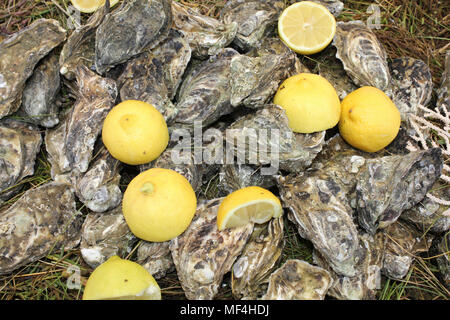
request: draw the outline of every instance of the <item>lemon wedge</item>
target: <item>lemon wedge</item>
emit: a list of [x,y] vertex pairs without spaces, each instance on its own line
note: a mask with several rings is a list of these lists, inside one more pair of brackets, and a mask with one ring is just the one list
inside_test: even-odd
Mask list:
[[237,190],[227,196],[222,202],[218,210],[217,221],[218,229],[222,230],[226,228],[230,228],[242,226],[251,222],[260,224],[266,222],[272,218],[277,218],[281,216],[282,212],[282,207],[279,199],[271,192],[263,188],[255,186],[251,186]]
[[307,55],[319,52],[326,48],[332,41],[336,31],[336,21],[334,17],[327,8],[322,5],[309,1],[304,1],[295,3],[284,10],[280,16],[278,22],[278,32],[280,37],[289,48],[298,53]]
[[[71,2],[74,7],[81,12],[86,13],[90,13],[94,12],[105,4],[105,0],[71,0]],[[120,0],[110,0],[110,7],[112,7],[117,4]]]

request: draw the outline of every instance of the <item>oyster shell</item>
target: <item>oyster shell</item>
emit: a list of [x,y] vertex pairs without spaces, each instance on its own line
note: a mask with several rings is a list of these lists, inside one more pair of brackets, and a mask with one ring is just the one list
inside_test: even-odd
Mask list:
[[95,49],[95,63],[96,69],[101,75],[114,66],[124,62],[148,49],[153,48],[166,38],[169,32],[172,23],[171,0],[129,0],[123,2],[119,8],[108,14],[106,16],[96,30]]
[[100,77],[85,67],[78,68],[77,81],[78,89],[76,102],[72,109],[66,114],[64,118],[58,126],[46,132],[45,141],[47,151],[49,155],[49,160],[52,165],[51,173],[53,178],[60,174],[75,170],[82,173],[87,171],[89,163],[92,158],[92,153],[94,146],[96,140],[101,131],[101,126],[107,114],[114,104],[117,96],[117,90],[115,82],[110,79]]
[[82,220],[81,214],[76,211],[75,198],[70,186],[62,183],[52,182],[36,188],[30,189],[10,207],[0,211],[0,274],[6,274],[28,263],[33,262],[47,255],[53,248],[62,246],[66,249],[70,249],[78,245],[80,238],[80,232]]
[[381,286],[381,272],[384,252],[385,248],[386,238],[383,233],[378,233],[373,237],[365,233],[359,235],[360,243],[355,258],[357,262],[356,266],[357,272],[354,277],[348,277],[336,274],[329,266],[320,254],[315,249],[312,256],[315,263],[329,271],[333,279],[333,284],[327,294],[339,300],[375,300],[377,291]]
[[442,151],[438,148],[434,148],[429,150],[412,152],[406,155],[388,156],[376,159],[367,160],[365,169],[360,172],[356,188],[356,206],[358,213],[358,222],[366,231],[372,234],[379,228],[384,228],[396,221],[402,212],[412,207],[422,200],[428,191],[439,177],[443,166]]
[[168,273],[174,271],[174,265],[171,254],[170,249],[170,241],[162,242],[148,242],[142,240],[142,241],[137,251],[137,258],[136,262],[143,266],[155,279],[159,279],[164,277]]
[[440,255],[436,258],[440,273],[445,283],[447,288],[450,288],[450,255],[449,251],[450,243],[450,232],[447,232],[438,240],[437,245],[437,254]]
[[221,166],[219,176],[219,183],[218,188],[226,194],[228,194],[232,192],[245,187],[254,186],[259,186],[267,189],[276,185],[276,179],[271,175],[267,175],[261,174],[261,168],[243,164],[226,164]]
[[312,0],[310,1],[315,2],[321,4],[327,8],[335,17],[338,17],[341,13],[344,7],[344,6],[343,2],[336,0]]
[[0,122],[0,201],[8,199],[17,192],[20,186],[14,187],[14,185],[25,177],[34,174],[34,169],[35,159],[42,143],[42,138],[38,128],[33,125],[10,119],[5,119]]
[[266,288],[262,286],[267,283],[270,275],[276,266],[276,264],[281,256],[284,244],[283,231],[284,225],[283,218],[281,217],[276,219],[272,219],[267,223],[259,225],[255,225],[252,233],[242,253],[232,266],[232,292],[234,297],[238,299],[256,299],[264,293]]
[[270,275],[268,289],[266,293],[261,299],[264,300],[323,300],[333,281],[328,271],[322,268],[310,264],[304,261],[293,259],[289,259],[282,266]]
[[388,64],[386,59],[387,55],[383,47],[372,30],[367,27],[362,21],[353,21],[349,22],[338,22],[336,28],[336,33],[332,43],[337,49],[336,57],[342,61],[345,70],[356,85],[360,86],[373,86],[378,88],[383,91],[388,91],[391,79]]
[[232,112],[233,108],[230,103],[230,87],[229,83],[231,59],[239,53],[233,49],[227,48],[218,54],[201,63],[192,69],[186,76],[180,88],[179,97],[176,107],[180,110],[176,118],[176,122],[191,126],[197,121],[201,121],[203,126],[207,126],[220,118],[218,117]]
[[253,229],[253,224],[249,224],[245,226],[218,231],[216,219],[218,208],[223,198],[217,198],[198,205],[196,215],[186,231],[181,235],[171,241],[170,248],[179,279],[185,293],[187,299],[209,300],[214,298],[222,281],[224,274],[230,270],[234,262],[243,249],[247,240],[251,234]]
[[425,107],[431,99],[433,85],[431,72],[428,66],[423,61],[407,57],[396,59],[389,63],[393,92],[393,101],[399,110],[403,121],[408,121],[408,114],[412,114],[416,115],[423,114],[422,110],[418,109],[418,106]]
[[238,29],[238,24],[235,22],[225,24],[214,18],[202,15],[194,10],[176,1],[171,2],[173,18],[173,28],[183,33],[186,37],[192,50],[193,55],[198,58],[205,58],[209,56],[216,55],[224,48],[230,44],[236,36]]
[[28,79],[22,95],[22,104],[18,111],[18,115],[25,118],[25,121],[40,125],[49,128],[59,124],[58,111],[58,107],[55,101],[57,95],[60,89],[60,80],[58,62],[58,57],[54,52],[45,57],[41,60],[35,69],[32,76]]
[[278,18],[285,6],[284,2],[279,0],[232,0],[226,2],[220,12],[220,19],[226,24],[237,23],[238,27],[237,33],[233,43],[239,50],[246,51],[258,45],[259,42],[272,31],[276,25]]
[[23,90],[26,84],[26,80],[31,76],[35,67],[42,58],[66,39],[66,31],[60,25],[58,21],[50,19],[39,19],[27,27],[0,42],[0,119],[15,112],[19,108],[21,103]]
[[137,240],[129,229],[122,212],[121,207],[118,207],[108,212],[102,213],[89,213],[86,217],[81,229],[82,237],[80,245],[80,251],[85,262],[94,269],[107,260],[110,256],[118,255],[123,258],[131,251],[133,245]]
[[441,83],[441,84],[437,91],[437,101],[436,105],[438,109],[442,109],[442,111],[447,110],[450,108],[450,51],[447,51],[446,55],[445,64],[445,68],[442,74]]
[[122,193],[119,187],[119,183],[121,177],[119,173],[121,165],[120,161],[112,157],[105,147],[100,150],[98,157],[85,174],[77,182],[75,187],[77,198],[91,210],[95,212],[102,212],[113,209],[119,205],[122,199]]
[[86,23],[72,32],[65,43],[61,51],[59,60],[60,72],[64,77],[70,80],[74,80],[76,77],[76,71],[78,67],[84,66],[93,71],[95,71],[95,40],[97,28],[103,20],[107,12],[106,6],[103,6],[92,14]]
[[421,252],[428,252],[433,238],[418,231],[413,227],[399,221],[388,226],[385,230],[385,236],[387,237],[386,248],[383,259],[383,264],[382,273],[389,278],[399,280],[404,278],[408,272],[413,261],[415,255]]

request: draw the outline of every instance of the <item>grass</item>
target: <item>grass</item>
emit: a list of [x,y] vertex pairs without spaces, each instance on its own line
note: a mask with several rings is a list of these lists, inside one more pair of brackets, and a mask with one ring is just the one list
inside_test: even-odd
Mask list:
[[[450,49],[450,1],[424,0],[411,1],[393,0],[378,0],[381,28],[373,30],[388,52],[389,59],[405,56],[421,59],[428,64],[431,70],[435,89],[440,85],[446,51]],[[93,270],[83,261],[79,250],[75,249],[54,248],[47,256],[23,267],[8,275],[0,275],[0,299],[44,300],[81,299],[83,287],[75,288],[70,285],[75,271],[80,273],[82,285]],[[398,281],[383,278],[382,286],[377,296],[381,300],[419,300],[449,299],[450,294],[437,275],[436,261],[428,252],[417,257],[404,280]],[[67,16],[70,4],[69,0],[2,0],[0,4],[0,39],[21,29],[40,18],[52,18],[58,20],[65,28],[69,28]],[[295,226],[285,218],[285,247],[279,265],[290,259],[299,259],[312,262],[312,244],[299,236]],[[21,181],[22,192],[1,205],[2,210],[15,202],[26,190],[36,187],[51,180],[50,173],[51,167],[47,159],[44,145],[37,159],[34,175]],[[366,10],[374,1],[345,0],[345,10],[338,19],[342,21],[361,20],[365,21],[373,15]],[[164,299],[185,299],[184,294],[177,277],[176,273],[170,273],[163,279],[158,280]],[[216,18],[227,0],[177,0],[196,9],[202,13]],[[217,195],[218,176],[214,176],[202,187],[201,196],[210,199]],[[232,299],[229,275],[227,275],[216,299]],[[126,167],[122,175],[121,186],[123,190],[136,173],[134,169]],[[312,70],[316,70],[318,63],[327,63],[319,55],[302,59]],[[74,100],[65,93],[63,106],[69,107]],[[89,15],[81,14],[81,22],[85,22]],[[78,204],[78,208],[84,215],[88,211]],[[436,102],[436,93],[434,89],[432,104]],[[284,0],[288,4],[296,1]],[[444,141],[437,136],[436,141]]]

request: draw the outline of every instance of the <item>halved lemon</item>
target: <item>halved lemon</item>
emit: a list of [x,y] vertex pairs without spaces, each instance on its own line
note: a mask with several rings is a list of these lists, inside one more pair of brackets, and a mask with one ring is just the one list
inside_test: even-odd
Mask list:
[[271,192],[263,188],[255,186],[251,186],[237,190],[227,196],[220,205],[218,210],[217,221],[218,229],[222,230],[226,228],[230,228],[242,226],[248,223],[252,222],[260,224],[266,222],[272,218],[277,218],[281,216],[282,212],[282,207],[279,199]]
[[[96,10],[104,5],[106,0],[71,0],[71,2],[74,7],[81,12],[86,13],[91,13],[96,11]],[[120,1],[118,0],[110,0],[110,7],[112,7]]]
[[332,42],[336,29],[336,21],[334,17],[327,8],[322,5],[309,1],[304,1],[295,3],[284,10],[280,16],[278,22],[278,32],[280,37],[289,48],[298,53],[307,55],[319,52],[326,48]]

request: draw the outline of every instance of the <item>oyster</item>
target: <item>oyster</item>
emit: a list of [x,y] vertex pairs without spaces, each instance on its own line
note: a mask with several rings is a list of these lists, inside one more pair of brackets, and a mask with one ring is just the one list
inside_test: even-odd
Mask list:
[[46,57],[42,59],[35,69],[32,76],[28,79],[22,95],[22,105],[18,111],[18,115],[25,118],[25,121],[37,124],[46,127],[53,127],[59,123],[58,112],[58,107],[55,100],[60,88],[60,80],[58,64],[58,58],[55,53],[51,53]]
[[356,189],[356,208],[358,212],[358,222],[366,231],[372,234],[379,228],[384,228],[396,221],[402,212],[412,207],[422,200],[428,191],[439,177],[443,166],[442,153],[441,148],[434,148],[424,151],[417,151],[401,156],[388,156],[376,159],[371,159],[366,161],[366,167],[359,174]]
[[281,217],[276,219],[272,219],[267,223],[259,225],[255,225],[252,234],[240,256],[233,265],[232,270],[232,288],[233,296],[238,299],[255,299],[262,295],[265,291],[263,285],[267,283],[270,275],[276,266],[276,264],[281,256],[284,244],[283,231],[284,225],[283,218]]
[[137,251],[137,258],[136,262],[143,266],[155,279],[159,279],[164,277],[168,273],[174,271],[174,266],[169,246],[170,246],[170,241],[162,242],[148,242],[142,240],[142,241]]
[[311,265],[307,262],[295,259],[289,259],[282,266],[270,275],[268,289],[264,296],[260,299],[265,300],[323,300],[333,281],[328,271],[319,267]]
[[82,173],[87,171],[89,163],[92,158],[92,153],[96,139],[100,133],[102,124],[107,114],[114,104],[117,96],[117,90],[115,82],[110,79],[100,77],[85,67],[79,67],[77,77],[78,92],[77,93],[77,101],[58,126],[46,132],[45,141],[47,151],[49,155],[49,160],[52,165],[52,177],[54,178],[58,175],[75,170]]
[[261,174],[261,168],[243,164],[226,164],[221,166],[219,176],[219,183],[218,188],[226,194],[228,194],[232,192],[245,187],[254,186],[259,186],[267,189],[276,185],[276,179],[271,175],[267,175]]
[[157,59],[150,52],[146,52],[127,62],[124,70],[117,81],[120,89],[120,97],[122,101],[127,100],[137,100],[144,101],[153,105],[161,112],[167,122],[172,122],[178,112],[168,97],[169,94],[164,82],[164,66],[161,60]]
[[437,254],[440,255],[436,258],[439,270],[445,283],[447,288],[450,288],[450,235],[449,231],[438,240],[437,245]]
[[284,2],[279,0],[232,0],[226,2],[220,12],[220,17],[223,22],[228,25],[234,22],[236,22],[238,26],[236,37],[234,39],[233,43],[239,50],[246,51],[258,45],[258,44],[268,33],[272,32],[277,23],[278,18],[285,6]]
[[317,250],[313,251],[313,259],[315,263],[329,271],[333,279],[333,284],[327,294],[339,300],[375,300],[377,291],[381,286],[381,273],[383,258],[385,247],[386,238],[383,233],[378,233],[373,237],[365,233],[359,235],[360,242],[359,247],[355,256],[357,272],[354,277],[349,277],[336,274],[329,266]]
[[427,235],[425,236],[413,227],[399,221],[388,226],[385,230],[385,236],[387,237],[386,250],[384,254],[382,273],[388,277],[394,279],[399,280],[404,278],[408,272],[413,261],[415,255],[421,252],[428,252],[433,238]]
[[66,31],[60,25],[58,21],[50,19],[39,19],[27,27],[0,42],[0,119],[15,112],[19,108],[21,103],[23,90],[26,84],[26,80],[31,76],[35,67],[42,58],[66,39]]
[[75,187],[78,198],[83,203],[91,210],[95,212],[102,212],[113,209],[119,205],[122,199],[122,193],[119,187],[119,183],[121,177],[119,173],[121,163],[110,155],[106,148],[103,147],[100,151],[98,156],[87,172],[78,180]]
[[81,254],[85,262],[94,269],[107,260],[110,256],[118,255],[123,258],[130,252],[135,241],[137,240],[129,229],[122,212],[121,207],[117,208],[105,213],[89,213],[86,217],[81,230],[82,236],[80,247]]
[[450,107],[450,51],[447,51],[446,55],[445,64],[445,68],[442,74],[441,83],[440,87],[438,88],[437,93],[438,98],[437,101],[436,106],[442,111],[448,110]]
[[79,66],[84,66],[93,71],[95,71],[95,40],[97,28],[103,20],[107,12],[106,6],[103,6],[95,12],[91,16],[85,24],[79,28],[75,29],[68,38],[61,51],[59,60],[60,72],[64,77],[70,80],[74,80],[76,77],[76,71]]
[[173,28],[183,33],[186,37],[192,50],[193,55],[198,58],[205,58],[209,56],[216,55],[233,41],[238,31],[238,26],[237,22],[232,22],[228,24],[225,24],[214,18],[202,15],[194,10],[176,1],[171,2],[173,18]]
[[344,7],[344,3],[338,0],[312,0],[310,1],[315,2],[321,4],[327,8],[335,17],[338,17],[341,13]]
[[0,201],[9,199],[13,194],[17,192],[20,186],[14,187],[15,184],[25,177],[33,174],[36,155],[39,151],[42,142],[42,138],[38,128],[33,125],[10,119],[5,119],[0,122]]
[[338,22],[336,28],[336,33],[332,43],[337,49],[336,57],[342,61],[345,70],[356,85],[360,86],[373,86],[383,91],[388,91],[391,79],[388,64],[386,59],[387,55],[383,47],[372,30],[367,27],[362,21],[353,21],[349,22]]
[[63,183],[52,182],[29,190],[9,208],[0,211],[0,274],[8,273],[28,263],[33,262],[47,255],[53,248],[62,246],[66,249],[70,249],[78,245],[80,238],[80,232],[82,220],[81,214],[76,211],[75,198],[70,186]]
[[415,114],[413,115],[423,114],[423,111],[418,108],[418,106],[426,107],[431,98],[433,86],[432,78],[430,69],[423,61],[407,57],[395,59],[389,64],[393,90],[393,101],[399,110],[403,121],[408,121],[408,114]]
[[247,240],[251,234],[253,229],[253,224],[250,223],[245,226],[218,231],[216,219],[218,207],[223,199],[217,198],[198,205],[196,215],[186,231],[175,239],[171,240],[170,248],[177,273],[187,299],[209,300],[214,298],[222,281],[224,274],[230,270],[234,262],[243,249]]
[[207,126],[218,120],[220,116],[233,112],[233,108],[230,103],[230,87],[229,83],[231,59],[239,53],[233,49],[227,48],[218,54],[201,63],[192,69],[186,76],[182,83],[180,89],[178,102],[176,107],[180,110],[176,118],[176,122],[191,126],[196,122],[201,121],[203,126]]
[[171,0],[130,0],[124,1],[120,7],[107,15],[100,24],[96,31],[95,46],[95,63],[96,69],[101,75],[113,67],[143,52],[144,50],[153,48],[166,38],[172,25]]

